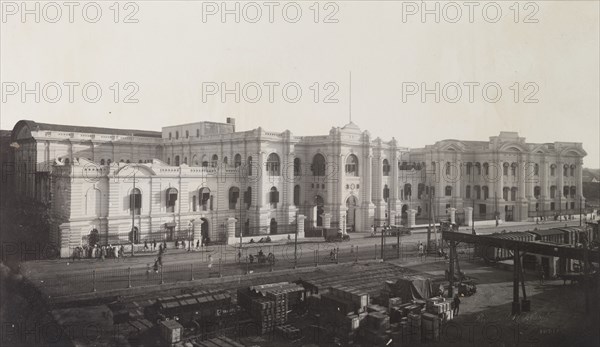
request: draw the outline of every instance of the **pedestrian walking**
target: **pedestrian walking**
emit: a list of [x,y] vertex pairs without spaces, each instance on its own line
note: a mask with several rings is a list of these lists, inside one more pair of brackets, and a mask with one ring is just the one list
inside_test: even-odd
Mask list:
[[176,240],[175,244],[175,248],[178,249],[179,249],[179,240]]
[[196,247],[195,247],[197,251],[200,247],[200,240],[197,240],[196,243]]
[[115,259],[115,262],[118,262],[119,258],[119,254],[120,255],[117,247],[113,247],[113,255]]
[[153,251],[156,250],[157,245],[156,240],[153,240]]
[[123,259],[123,261],[125,261],[124,256],[125,258],[124,254],[125,252],[124,247],[122,244],[119,249],[119,257]]
[[158,273],[159,264],[159,260],[160,258],[156,260],[153,267],[155,273]]
[[542,265],[540,265],[538,270],[539,272],[539,279],[540,285],[544,285],[545,275],[544,266]]
[[104,246],[103,245],[100,252],[101,260],[103,261],[105,260],[106,254],[106,247]]
[[209,261],[208,267],[211,268],[212,268],[213,263],[212,265],[213,260],[212,259],[212,255],[209,255],[208,258],[208,263]]
[[237,253],[238,259],[238,263],[242,262],[241,261],[241,259],[242,253],[241,255],[241,250],[238,250],[238,255]]
[[420,241],[418,246],[418,250],[419,256],[421,259],[422,260],[424,253],[424,247],[421,241]]
[[167,245],[166,241],[163,241],[163,252],[166,251]]
[[147,241],[144,241],[144,251],[148,251],[148,245]]
[[455,294],[453,302],[454,306],[453,311],[453,315],[456,316],[459,314],[459,307],[461,302],[458,294]]
[[371,235],[371,237],[374,237],[375,235],[375,230],[374,225],[371,225],[370,229]]

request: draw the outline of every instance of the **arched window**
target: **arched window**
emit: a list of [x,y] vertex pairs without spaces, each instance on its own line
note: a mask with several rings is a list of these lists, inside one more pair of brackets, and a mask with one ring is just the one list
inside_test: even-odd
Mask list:
[[192,211],[197,211],[197,199],[196,195],[193,195],[192,200]]
[[347,176],[359,176],[358,171],[359,169],[358,164],[358,159],[354,154],[350,154],[346,159],[345,170]]
[[180,158],[178,154],[176,157],[175,155],[175,161],[174,165],[176,166],[180,166]]
[[483,199],[486,200],[489,198],[489,191],[488,186],[484,186],[482,187],[483,195]]
[[469,199],[471,198],[471,187],[472,186],[468,185],[466,187],[466,198]]
[[186,137],[186,139],[189,138],[189,131],[187,130],[185,131]]
[[294,158],[293,167],[294,172],[294,176],[301,176],[301,162],[300,158]]
[[236,168],[240,166],[241,166],[241,156],[240,154],[236,154],[234,157],[234,167]]
[[436,165],[434,164],[436,164],[433,160],[431,163],[432,170],[431,168],[431,171],[434,175],[436,171]]
[[563,170],[563,176],[566,177],[568,176],[568,171],[569,165],[567,164],[565,164]]
[[279,193],[276,187],[272,187],[270,190],[270,200],[269,198],[270,205],[272,209],[276,209],[277,208],[277,204],[279,201]]
[[253,158],[250,156],[249,156],[246,164],[247,168],[248,176],[252,176],[252,172]]
[[196,137],[200,137],[200,129],[196,129]]
[[425,185],[423,183],[419,183],[418,186],[418,199],[422,199],[422,196],[425,191]]
[[139,216],[141,212],[142,208],[142,192],[138,189],[136,188],[131,191],[131,193],[129,196],[129,213],[133,214],[135,216]]
[[209,165],[208,161],[203,161],[202,163],[202,167],[207,168],[209,167]]
[[172,138],[172,134],[173,133],[169,132],[169,140],[173,139]]
[[451,175],[451,164],[450,162],[446,162],[445,169],[446,175]]
[[266,167],[268,176],[280,176],[280,161],[279,156],[275,153],[271,153],[268,157]]
[[211,192],[209,188],[208,187],[204,187],[199,190],[199,197],[201,208],[202,211],[206,211],[209,210],[209,206],[211,211],[212,209],[212,204],[209,203],[213,200],[211,200]]
[[383,175],[384,176],[389,176],[390,171],[390,167],[389,163],[387,159],[385,159],[384,158],[382,167]]
[[326,165],[325,158],[320,154],[316,154],[313,158],[312,162],[311,169],[313,173],[313,176],[325,176],[325,171]]
[[571,165],[570,168],[570,176],[574,177],[575,173],[575,165]]
[[295,206],[299,206],[300,204],[300,185],[295,185],[294,188],[293,197],[293,201]]
[[550,174],[551,176],[555,176],[556,172],[556,165],[554,164],[553,163],[550,167]]
[[226,164],[228,164],[228,158],[226,155],[223,159],[223,163]]
[[188,163],[188,158],[186,157],[184,157],[183,163],[187,165]]
[[571,198],[575,198],[576,194],[576,188],[575,186],[571,186],[570,189],[570,194]]
[[175,211],[175,208],[176,202],[178,198],[178,193],[177,189],[173,188],[168,188],[166,194],[166,206],[167,212],[171,212],[171,213]]
[[105,165],[105,160],[103,159],[100,160],[100,165]]
[[514,163],[514,161],[511,165],[511,174],[512,176],[516,176],[517,163]]
[[512,187],[511,190],[511,201],[515,201],[516,199],[517,188],[516,187]]
[[509,201],[509,196],[510,188],[506,187],[504,187],[503,190],[503,198],[505,201]]
[[248,186],[247,191],[244,192],[244,203],[246,204],[246,208],[249,209],[251,205],[252,201],[252,188]]
[[445,196],[452,196],[452,187],[450,186],[446,186],[445,189]]
[[167,164],[170,165],[171,163],[170,157],[168,157],[167,160]]
[[474,185],[475,196],[476,194],[476,199],[481,199],[481,190],[480,186],[476,185],[475,187]]
[[489,176],[489,165],[486,161],[483,165],[484,173],[484,175]]
[[179,131],[176,131],[175,134],[175,138],[178,139],[179,139]]
[[476,162],[475,165],[476,174],[479,175],[481,175],[482,171],[481,173],[481,164],[478,162]]
[[390,190],[387,184],[386,184],[383,189],[383,198],[385,202],[389,202],[388,201]]
[[466,164],[466,173],[467,175],[471,175],[472,167],[472,163],[470,162]]
[[551,199],[555,199],[556,197],[556,193],[557,187],[555,186],[551,186],[550,189],[550,197]]
[[536,163],[534,165],[534,175],[537,176],[539,175],[539,165],[540,164]]
[[215,153],[212,157],[211,163],[211,167],[217,167],[218,163],[218,157]]
[[508,176],[508,171],[509,165],[508,163],[504,163],[503,166],[503,174],[504,176]]
[[568,197],[569,193],[569,188],[568,186],[564,186],[563,189],[563,195],[564,197]]
[[404,198],[409,200],[412,194],[412,189],[411,184],[405,184],[404,187]]
[[240,191],[238,187],[231,187],[229,190],[229,209],[232,210],[236,209],[238,200],[239,198]]
[[541,194],[541,187],[539,186],[535,186],[534,189],[534,197],[537,199],[539,199]]

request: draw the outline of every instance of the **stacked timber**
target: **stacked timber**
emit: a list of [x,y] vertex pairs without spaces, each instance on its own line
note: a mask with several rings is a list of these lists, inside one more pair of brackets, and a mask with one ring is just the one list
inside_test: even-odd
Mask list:
[[421,316],[422,340],[426,342],[438,342],[440,338],[441,320],[436,314],[427,313],[423,313]]

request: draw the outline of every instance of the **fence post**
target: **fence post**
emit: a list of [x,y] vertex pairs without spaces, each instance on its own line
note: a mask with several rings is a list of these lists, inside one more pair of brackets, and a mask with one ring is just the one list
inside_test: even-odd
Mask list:
[[194,280],[193,271],[193,263],[191,263],[190,266],[190,281],[193,281]]
[[377,244],[374,244],[374,250],[375,258],[373,259],[377,260]]
[[161,263],[160,270],[160,284],[164,284],[164,279],[163,275],[164,271],[163,265]]
[[94,268],[92,271],[92,278],[93,288],[93,292],[96,292],[96,271]]
[[128,267],[128,288],[132,288],[131,279],[131,267]]

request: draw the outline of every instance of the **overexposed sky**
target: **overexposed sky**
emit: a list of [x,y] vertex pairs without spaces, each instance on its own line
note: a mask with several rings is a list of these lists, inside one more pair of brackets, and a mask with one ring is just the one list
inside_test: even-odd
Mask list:
[[[222,2],[170,1],[95,2],[74,2],[72,18],[63,2],[26,2],[31,13],[23,16],[21,2],[2,1],[1,45],[0,49],[2,92],[0,128],[11,129],[20,118],[51,123],[159,130],[164,126],[206,120],[224,122],[227,117],[235,117],[239,131],[261,126],[272,131],[290,130],[296,135],[327,134],[331,127],[348,123],[351,96],[352,121],[385,140],[395,137],[401,146],[420,147],[443,139],[486,140],[502,131],[517,131],[530,142],[581,141],[588,154],[583,163],[588,167],[600,167],[600,60],[599,21],[600,5],[599,1],[475,2],[426,2],[432,13],[422,17],[421,3],[408,1],[266,2],[225,2],[232,13],[222,18]],[[233,90],[239,82],[239,103],[233,94],[222,95],[222,86]],[[123,102],[131,92],[138,103]],[[439,82],[440,101],[436,102],[435,82]],[[421,100],[423,87],[434,91]],[[103,94],[95,103],[95,87]],[[239,24],[235,17],[235,6],[239,6]],[[69,99],[69,83],[73,87],[72,103]],[[86,101],[81,88],[88,83]],[[439,24],[436,20],[435,6],[439,6]],[[35,90],[30,94],[23,93],[24,88]],[[40,22],[36,24],[36,3]],[[503,94],[495,101],[497,90]]]

